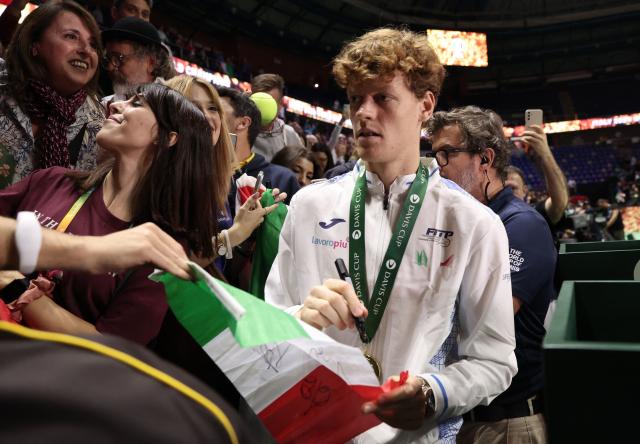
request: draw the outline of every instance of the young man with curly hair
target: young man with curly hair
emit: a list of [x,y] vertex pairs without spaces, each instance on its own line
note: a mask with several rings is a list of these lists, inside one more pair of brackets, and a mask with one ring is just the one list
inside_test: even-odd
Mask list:
[[[346,88],[360,159],[352,172],[304,188],[294,196],[281,234],[279,251],[266,285],[266,300],[284,309],[342,343],[361,347],[382,382],[408,369],[410,377],[402,386],[361,407],[363,412],[376,414],[384,422],[357,438],[367,442],[453,442],[462,421],[461,415],[480,403],[486,404],[508,387],[516,368],[507,237],[498,217],[450,181],[440,178],[436,162],[421,161],[419,153],[420,131],[431,117],[444,79],[444,69],[424,35],[405,30],[382,28],[367,33],[345,46],[334,61],[333,72],[339,85]],[[333,262],[339,258],[347,262],[354,287],[338,278]],[[355,328],[354,317],[366,318],[364,328]]]

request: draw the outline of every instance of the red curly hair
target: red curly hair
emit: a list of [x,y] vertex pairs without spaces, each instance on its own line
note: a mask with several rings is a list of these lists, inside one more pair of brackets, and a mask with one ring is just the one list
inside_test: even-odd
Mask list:
[[445,70],[437,55],[429,43],[426,34],[419,34],[406,29],[380,28],[369,32],[346,44],[335,58],[333,62],[333,73],[337,82],[341,87],[345,88],[350,84],[382,78],[392,78],[396,71],[402,72],[406,76],[408,87],[419,98],[423,98],[427,91],[431,91],[437,99],[439,95],[445,75]]

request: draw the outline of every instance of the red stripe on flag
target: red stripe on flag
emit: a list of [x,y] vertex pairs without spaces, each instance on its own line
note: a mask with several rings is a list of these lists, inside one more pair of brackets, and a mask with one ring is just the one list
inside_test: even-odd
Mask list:
[[374,414],[361,414],[361,406],[364,402],[376,400],[382,392],[381,387],[357,386],[350,386],[342,379],[324,366],[319,366],[263,410],[258,415],[275,439],[280,443],[342,443],[379,424],[380,421]]
[[254,191],[254,186],[242,186],[237,188],[237,192],[239,196],[240,200],[240,203],[243,204],[250,198]]

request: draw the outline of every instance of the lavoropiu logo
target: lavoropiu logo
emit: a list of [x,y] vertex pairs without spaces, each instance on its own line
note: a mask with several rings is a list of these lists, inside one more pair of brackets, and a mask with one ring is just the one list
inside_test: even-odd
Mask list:
[[324,229],[329,229],[336,225],[340,223],[346,222],[346,220],[341,218],[332,218],[329,222],[319,221],[319,226]]
[[340,248],[344,249],[348,248],[349,242],[345,239],[336,239],[338,240],[330,239],[323,239],[312,236],[311,243],[316,246],[329,247],[327,248],[335,249]]

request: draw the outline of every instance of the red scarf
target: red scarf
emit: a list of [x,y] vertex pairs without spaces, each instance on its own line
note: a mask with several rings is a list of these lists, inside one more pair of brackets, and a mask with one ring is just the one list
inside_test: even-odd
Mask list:
[[31,120],[43,121],[44,125],[39,131],[35,141],[34,168],[46,168],[56,166],[70,167],[67,137],[66,134],[68,126],[76,120],[76,112],[86,99],[87,93],[84,88],[69,97],[63,97],[49,86],[37,80],[29,80],[29,86],[30,96],[27,102],[27,113]]

